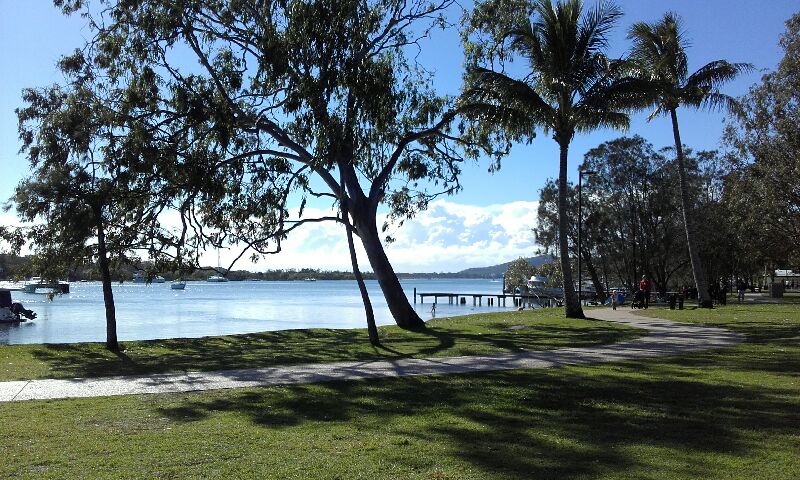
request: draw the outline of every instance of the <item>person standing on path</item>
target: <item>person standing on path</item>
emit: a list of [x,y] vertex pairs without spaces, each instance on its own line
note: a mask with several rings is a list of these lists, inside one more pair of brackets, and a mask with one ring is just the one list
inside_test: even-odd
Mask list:
[[649,306],[650,297],[651,293],[651,282],[647,279],[646,275],[643,275],[639,283],[639,288],[644,294],[644,307],[646,310]]
[[737,299],[738,303],[740,303],[744,302],[745,291],[747,287],[747,285],[744,279],[740,278],[738,279],[737,280]]

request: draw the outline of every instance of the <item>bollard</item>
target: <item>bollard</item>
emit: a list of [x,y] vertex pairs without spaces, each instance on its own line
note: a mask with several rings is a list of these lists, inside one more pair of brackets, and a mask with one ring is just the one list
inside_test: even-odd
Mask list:
[[679,310],[683,310],[684,308],[684,297],[682,294],[678,296],[678,308]]
[[674,294],[670,294],[669,301],[669,306],[670,310],[675,310],[676,304],[676,295]]

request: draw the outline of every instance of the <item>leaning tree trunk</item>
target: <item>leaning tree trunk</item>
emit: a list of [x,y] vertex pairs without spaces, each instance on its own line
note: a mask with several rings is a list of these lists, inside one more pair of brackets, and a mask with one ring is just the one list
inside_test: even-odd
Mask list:
[[99,266],[101,275],[104,302],[106,314],[106,347],[112,351],[119,351],[119,346],[117,336],[115,309],[109,263],[105,239],[105,235],[102,223],[98,223],[97,229]]
[[589,275],[596,292],[596,298],[600,300],[601,302],[605,300],[607,292],[605,288],[593,263],[591,254],[583,255],[583,259],[586,266],[586,270]]
[[679,130],[676,110],[671,108],[670,112],[676,149],[676,153],[680,184],[680,191],[682,214],[684,222],[688,249],[693,275],[698,293],[699,300],[701,308],[713,308],[713,303],[710,294],[703,266],[696,243],[696,237],[694,225],[694,218],[690,211],[690,205],[688,183],[685,162]]
[[578,298],[574,288],[569,256],[568,241],[568,226],[569,222],[567,206],[567,171],[568,145],[563,141],[559,141],[560,151],[560,164],[559,177],[558,200],[559,223],[558,225],[561,269],[562,267],[565,313],[567,318],[585,318]]
[[[371,344],[375,346],[380,345],[380,341],[375,321],[374,312],[364,280],[359,268],[354,243],[351,224],[347,207],[346,198],[341,198],[341,212],[346,231],[349,251],[350,255],[353,272],[358,285],[364,306],[369,338]],[[342,174],[342,186],[345,183]]]
[[351,203],[349,207],[352,219],[363,245],[371,266],[381,288],[390,311],[397,325],[406,329],[415,329],[424,328],[425,323],[410,304],[394,271],[387,257],[378,233],[374,209],[363,205],[355,205]]

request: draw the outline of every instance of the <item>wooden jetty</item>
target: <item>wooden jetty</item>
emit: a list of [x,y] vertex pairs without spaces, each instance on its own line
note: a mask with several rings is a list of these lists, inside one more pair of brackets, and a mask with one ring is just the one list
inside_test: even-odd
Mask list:
[[520,307],[537,305],[540,306],[554,306],[561,300],[556,298],[544,295],[512,293],[466,293],[432,292],[418,293],[416,288],[414,288],[414,304],[417,304],[417,296],[421,304],[424,304],[425,298],[432,298],[435,305],[441,297],[447,299],[448,304],[458,304],[465,305],[467,302],[467,298],[472,297],[472,306],[483,306],[483,297],[486,297],[486,306],[498,306],[507,307],[506,302],[508,298],[512,299],[512,306]]
[[9,286],[8,289],[14,291],[21,291],[25,293],[37,293],[38,290],[45,290],[57,293],[66,294],[70,293],[70,284],[67,282],[52,282],[41,281],[37,282],[32,282],[26,283],[20,286]]

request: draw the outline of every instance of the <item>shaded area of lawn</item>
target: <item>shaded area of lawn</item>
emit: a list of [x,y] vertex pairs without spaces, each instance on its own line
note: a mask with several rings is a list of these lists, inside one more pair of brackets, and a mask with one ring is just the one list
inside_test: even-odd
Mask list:
[[0,477],[77,478],[90,471],[97,476],[136,478],[251,478],[566,479],[762,479],[794,479],[800,468],[800,344],[797,340],[800,309],[774,305],[700,311],[647,313],[731,327],[747,333],[749,341],[734,348],[679,357],[618,364],[480,374],[421,377],[196,393],[0,404],[0,448],[8,453],[0,468]]
[[416,357],[438,357],[549,349],[567,346],[584,346],[616,342],[636,336],[640,331],[619,325],[602,322],[564,319],[561,309],[504,312],[431,320],[423,331],[408,331],[392,326],[379,327],[382,347],[375,348],[369,344],[366,329],[305,329],[192,339],[172,339],[152,341],[123,342],[123,352],[115,355],[97,343],[0,346],[0,380],[83,377],[247,368],[307,363]]

